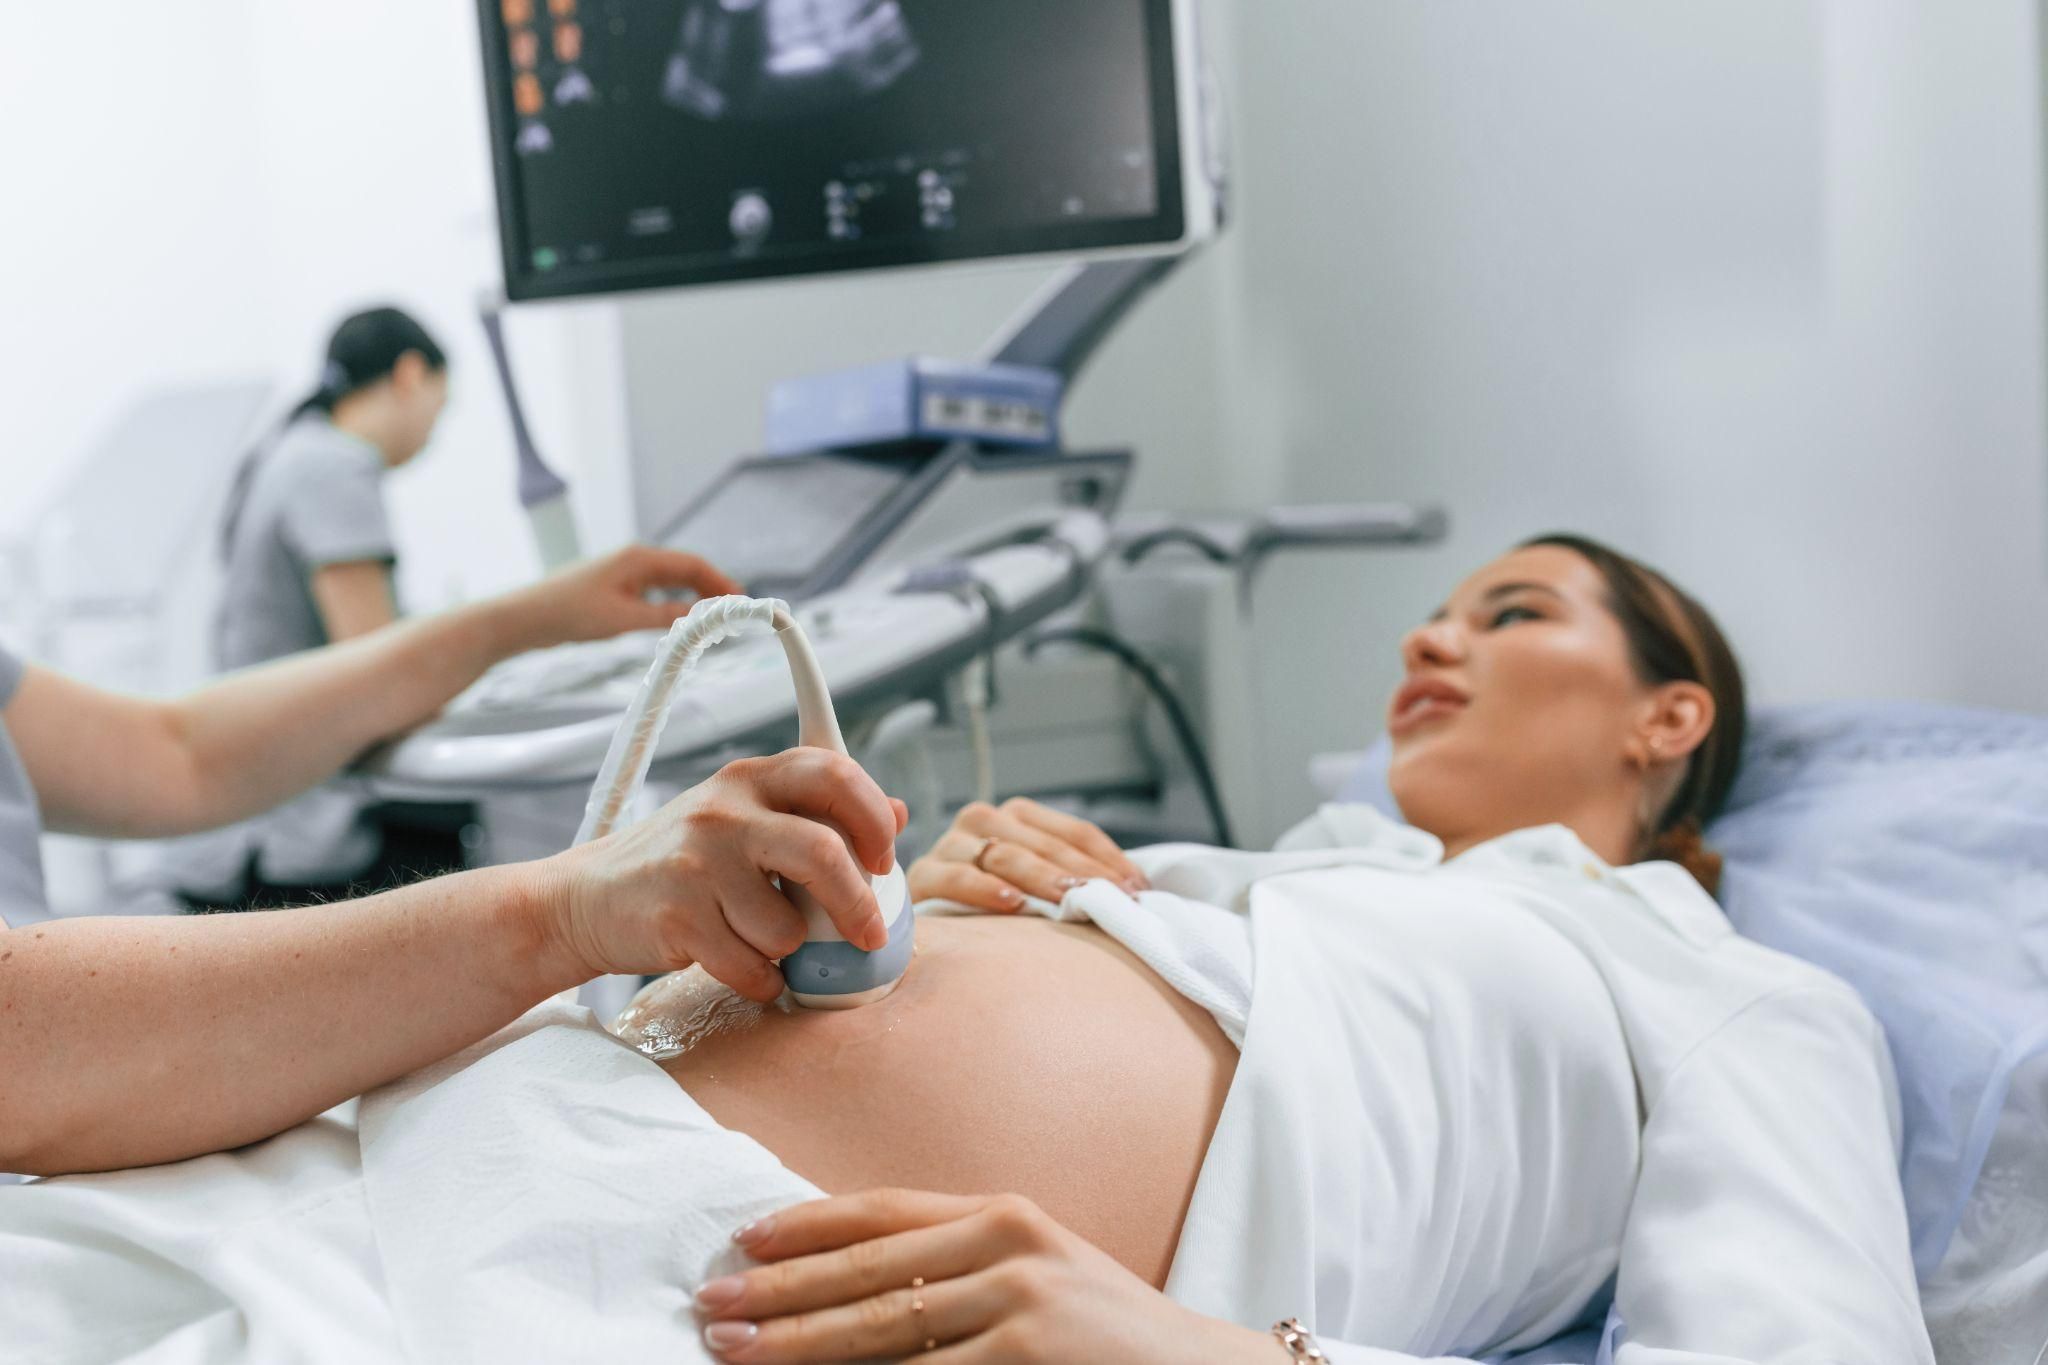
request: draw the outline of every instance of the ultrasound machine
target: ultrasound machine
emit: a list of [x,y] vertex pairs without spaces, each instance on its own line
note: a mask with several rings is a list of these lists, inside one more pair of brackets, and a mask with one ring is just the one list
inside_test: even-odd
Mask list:
[[[1056,258],[1062,271],[976,358],[887,360],[843,373],[792,378],[767,396],[766,450],[735,461],[663,524],[657,539],[705,555],[758,594],[794,602],[864,762],[886,764],[904,738],[971,721],[975,795],[989,795],[991,659],[1040,643],[1048,619],[1088,617],[1104,564],[1202,536],[1168,524],[1118,529],[1131,452],[1066,450],[1060,439],[1061,397],[1120,319],[1224,222],[1223,158],[1191,0],[479,0],[505,290],[484,311],[514,421],[520,494],[548,563],[575,555],[565,482],[545,463],[524,422],[500,328],[500,308],[541,300],[1019,257]],[[525,655],[492,672],[436,721],[370,757],[366,772],[391,796],[486,800],[499,858],[556,848],[654,649],[650,636]],[[795,699],[770,641],[722,646],[691,677],[660,740],[655,773],[680,786],[730,757],[792,741]],[[1121,788],[1159,777],[1132,723],[1132,694],[1113,659],[1095,677],[1039,689],[1058,724],[1039,733],[1015,790]],[[1321,515],[1303,543],[1417,541],[1441,535],[1441,519],[1402,507]],[[1227,549],[1243,572],[1288,536],[1284,517]],[[1020,684],[1011,710],[1032,708]]]

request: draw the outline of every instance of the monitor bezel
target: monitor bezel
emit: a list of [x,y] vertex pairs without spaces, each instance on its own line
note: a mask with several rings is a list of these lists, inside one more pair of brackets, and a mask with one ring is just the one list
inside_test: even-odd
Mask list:
[[1184,0],[1142,0],[1148,35],[1161,35],[1148,44],[1155,162],[1161,198],[1158,211],[1150,217],[1030,228],[978,238],[970,249],[948,250],[948,239],[880,244],[874,248],[801,259],[728,259],[680,269],[672,261],[563,265],[543,273],[533,270],[519,215],[521,163],[514,146],[518,123],[512,114],[511,63],[499,0],[476,0],[495,195],[495,216],[505,298],[515,302],[708,286],[1035,257],[1116,254],[1178,248],[1188,243],[1203,211],[1191,202],[1191,171],[1202,169],[1190,145],[1202,134],[1184,83],[1190,80],[1192,34],[1184,30]]

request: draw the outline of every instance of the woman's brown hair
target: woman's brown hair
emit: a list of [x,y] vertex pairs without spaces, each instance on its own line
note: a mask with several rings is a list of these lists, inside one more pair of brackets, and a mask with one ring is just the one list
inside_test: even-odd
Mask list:
[[1715,723],[1691,758],[1680,787],[1646,832],[1644,857],[1668,859],[1686,867],[1710,894],[1718,892],[1723,860],[1703,842],[1704,826],[1723,810],[1739,767],[1747,723],[1745,686],[1739,662],[1711,614],[1661,573],[1601,543],[1576,535],[1550,534],[1526,541],[1525,546],[1554,546],[1574,552],[1594,566],[1607,585],[1610,609],[1624,631],[1638,677],[1651,686],[1679,680],[1703,685],[1715,700]]

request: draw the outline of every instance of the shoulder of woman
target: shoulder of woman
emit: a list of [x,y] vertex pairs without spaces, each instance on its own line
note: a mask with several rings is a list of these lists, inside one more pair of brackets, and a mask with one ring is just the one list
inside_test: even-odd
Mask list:
[[290,485],[376,483],[386,468],[376,451],[361,441],[326,424],[303,419],[287,430],[257,472],[257,479]]

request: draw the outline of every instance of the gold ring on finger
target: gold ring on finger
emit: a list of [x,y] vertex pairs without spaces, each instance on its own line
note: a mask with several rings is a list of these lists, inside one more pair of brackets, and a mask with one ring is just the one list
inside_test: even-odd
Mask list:
[[1003,841],[995,837],[987,837],[982,840],[980,847],[972,860],[972,864],[976,869],[985,873],[989,872],[986,862],[988,855]]

